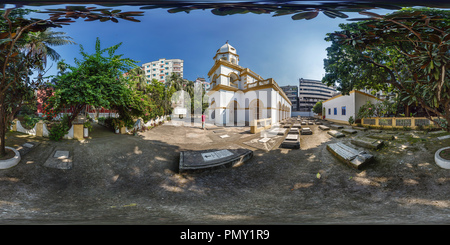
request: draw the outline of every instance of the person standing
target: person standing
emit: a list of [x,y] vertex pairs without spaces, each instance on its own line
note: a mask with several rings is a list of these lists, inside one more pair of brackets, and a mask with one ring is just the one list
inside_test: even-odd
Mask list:
[[207,126],[205,124],[206,118],[205,114],[202,114],[202,129],[205,130],[205,126]]

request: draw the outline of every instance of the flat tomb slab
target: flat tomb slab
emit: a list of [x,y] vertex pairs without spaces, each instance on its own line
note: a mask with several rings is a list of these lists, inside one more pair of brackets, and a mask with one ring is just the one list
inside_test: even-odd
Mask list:
[[299,135],[295,134],[288,134],[285,139],[286,140],[294,140],[298,141],[299,139]]
[[367,165],[368,164],[373,161],[373,155],[367,153],[363,151],[359,151],[346,145],[342,143],[333,143],[335,144],[331,144],[327,145],[327,150],[329,151],[339,159],[351,167],[356,169],[360,169]]
[[436,138],[440,140],[449,139],[450,137],[450,135],[445,135],[447,136],[442,136]]
[[386,134],[372,134],[374,135],[370,135],[366,136],[368,137],[376,139],[389,140],[393,140],[395,139],[394,135]]
[[268,131],[269,134],[280,135],[285,135],[288,129],[284,128],[275,128]]
[[289,134],[299,134],[299,129],[297,128],[291,128],[288,133]]
[[380,148],[383,146],[384,142],[383,140],[370,138],[366,137],[362,137],[358,138],[355,138],[351,140],[351,143],[355,145],[370,149],[374,149],[375,150]]
[[334,130],[331,130],[327,132],[328,134],[336,138],[344,137],[346,136],[342,133],[338,131]]
[[356,134],[357,132],[357,130],[349,129],[343,129],[342,132],[350,134]]
[[306,121],[302,121],[301,124],[302,125],[306,125],[308,123]]
[[73,157],[68,150],[56,150],[49,156],[44,164],[45,167],[67,170],[72,169],[73,165],[72,159]]
[[287,135],[285,139],[281,144],[280,147],[285,148],[298,149],[300,148],[300,144],[299,135],[291,134],[292,135]]
[[227,166],[234,166],[241,163],[245,162],[253,156],[253,151],[246,149],[225,149],[223,150],[211,150],[189,151],[184,151],[180,152],[180,156],[179,169],[180,172],[188,170],[203,169],[215,167],[224,165]]
[[313,125],[315,123],[311,121],[310,122],[309,120],[308,125]]
[[363,131],[367,131],[368,129],[364,127],[354,127],[352,128],[358,130]]
[[311,135],[312,134],[312,130],[311,132],[310,128],[302,128],[301,130],[301,134],[304,135]]
[[297,123],[295,123],[295,125],[294,123],[292,127],[295,128],[301,128],[301,124]]
[[323,123],[318,121],[319,122],[314,123],[317,125],[323,125]]
[[344,127],[340,125],[333,124],[329,126],[333,129],[343,129]]
[[329,130],[330,128],[324,125],[320,125],[319,128],[319,129],[324,130]]

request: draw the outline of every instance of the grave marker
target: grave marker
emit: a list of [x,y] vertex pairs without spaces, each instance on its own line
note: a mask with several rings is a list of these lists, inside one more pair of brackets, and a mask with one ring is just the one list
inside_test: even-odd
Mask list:
[[336,143],[327,145],[327,150],[329,151],[339,159],[348,165],[354,168],[359,170],[365,166],[373,160],[373,155],[367,153],[363,151],[359,151],[344,144],[339,142],[340,143]]
[[328,134],[336,138],[345,137],[345,135],[338,131],[334,130],[331,130],[327,132]]

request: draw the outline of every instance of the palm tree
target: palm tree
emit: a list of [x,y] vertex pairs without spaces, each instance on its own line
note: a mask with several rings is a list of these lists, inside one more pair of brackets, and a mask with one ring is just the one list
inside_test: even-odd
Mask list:
[[48,29],[42,32],[30,32],[27,37],[24,46],[23,44],[23,49],[28,56],[35,56],[41,58],[45,67],[47,60],[47,55],[51,60],[56,61],[60,59],[60,55],[52,48],[49,46],[60,46],[68,44],[75,44],[71,37],[65,36],[66,32],[55,32]]
[[132,69],[131,69],[128,73],[129,78],[136,84],[138,90],[143,91],[145,92],[148,82],[145,76],[145,71],[140,67],[136,67]]
[[177,91],[180,90],[184,90],[183,85],[184,83],[185,85],[185,80],[179,75],[181,74],[176,73],[172,73],[169,78],[167,84],[168,82],[168,87],[173,86]]

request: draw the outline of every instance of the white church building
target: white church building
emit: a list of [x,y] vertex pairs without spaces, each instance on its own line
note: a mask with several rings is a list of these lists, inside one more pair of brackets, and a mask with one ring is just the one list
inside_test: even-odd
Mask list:
[[210,87],[207,94],[208,96],[209,110],[204,113],[208,113],[207,122],[222,126],[246,126],[253,125],[254,120],[271,118],[270,119],[272,125],[286,118],[290,117],[292,104],[287,96],[275,81],[271,78],[265,79],[251,70],[250,69],[239,66],[239,56],[234,48],[228,42],[218,50],[213,58],[215,62],[208,74],[210,82]]

